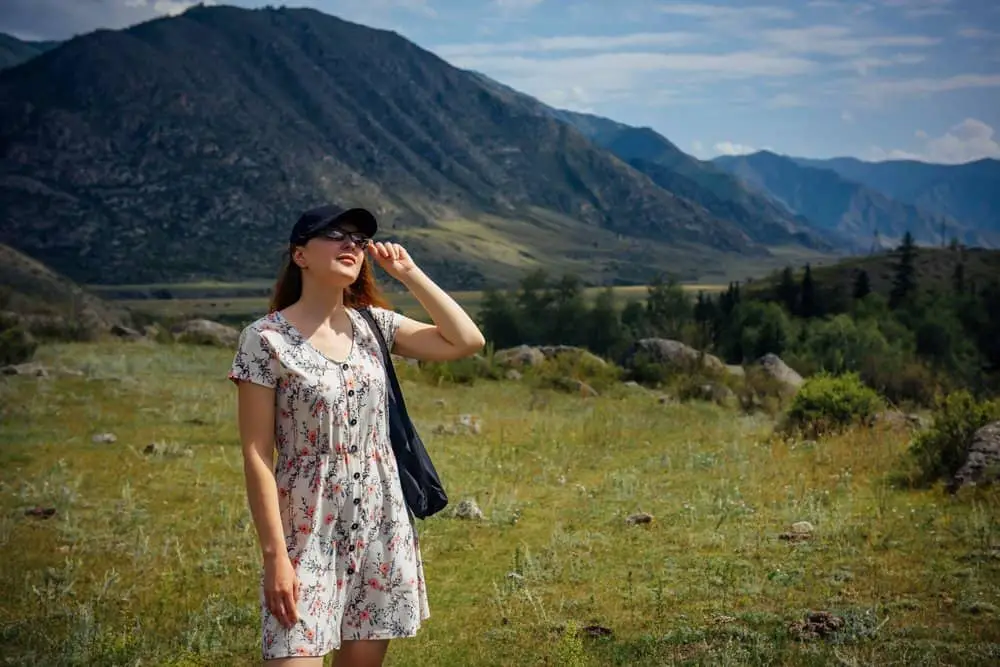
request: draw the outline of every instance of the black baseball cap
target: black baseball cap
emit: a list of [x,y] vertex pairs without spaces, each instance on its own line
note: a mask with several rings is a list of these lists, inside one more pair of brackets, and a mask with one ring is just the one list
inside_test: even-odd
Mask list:
[[310,239],[326,229],[345,222],[353,222],[359,231],[369,237],[373,237],[377,231],[378,227],[377,221],[373,213],[366,209],[357,207],[348,209],[344,209],[335,205],[329,204],[309,209],[303,212],[291,230],[289,240],[291,244],[298,245],[304,244]]

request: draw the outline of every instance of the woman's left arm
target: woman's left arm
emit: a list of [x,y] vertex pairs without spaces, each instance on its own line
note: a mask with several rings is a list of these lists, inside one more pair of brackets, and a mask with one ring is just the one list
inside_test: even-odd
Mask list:
[[428,313],[433,324],[424,323],[404,316],[400,318],[400,323],[395,336],[393,351],[403,356],[428,361],[443,361],[459,359],[473,355],[485,346],[485,338],[473,320],[458,303],[435,283],[417,266],[404,248],[396,243],[376,242],[369,246],[375,259],[389,275],[403,283]]

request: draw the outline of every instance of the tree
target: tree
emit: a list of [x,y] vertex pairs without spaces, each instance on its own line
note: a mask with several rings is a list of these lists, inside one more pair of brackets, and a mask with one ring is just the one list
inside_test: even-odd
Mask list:
[[777,296],[779,300],[785,307],[789,313],[796,313],[798,304],[799,290],[798,286],[795,282],[793,270],[790,266],[786,266],[782,272],[781,279],[777,289]]
[[615,298],[611,287],[607,287],[598,294],[587,318],[585,327],[587,347],[596,354],[615,357],[625,341],[625,331],[615,306]]
[[872,292],[869,275],[867,271],[863,269],[856,273],[852,293],[854,300],[862,300]]
[[657,277],[651,283],[648,289],[646,304],[646,321],[658,337],[680,339],[684,325],[692,320],[692,310],[691,305],[681,286],[672,277],[666,280],[661,277]]
[[801,284],[801,292],[798,313],[801,317],[808,318],[816,317],[822,314],[817,293],[816,285],[813,278],[810,265],[806,264],[804,273]]
[[916,247],[911,232],[906,232],[901,244],[897,249],[898,257],[889,303],[891,308],[896,309],[906,302],[914,293],[917,287],[915,271]]

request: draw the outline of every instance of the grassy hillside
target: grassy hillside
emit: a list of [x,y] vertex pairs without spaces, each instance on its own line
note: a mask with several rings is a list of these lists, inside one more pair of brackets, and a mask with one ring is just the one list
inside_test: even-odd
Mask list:
[[[902,429],[859,430],[818,442],[773,438],[768,418],[744,416],[706,403],[659,403],[655,394],[621,388],[590,400],[509,382],[483,382],[470,386],[431,385],[403,367],[408,403],[454,501],[473,498],[484,512],[482,522],[441,515],[420,524],[432,616],[416,639],[394,643],[386,664],[415,667],[448,665],[596,667],[669,664],[822,666],[834,664],[994,665],[1000,646],[1000,562],[996,558],[997,489],[945,499],[939,489],[903,492],[886,483],[910,438]],[[226,666],[253,664],[258,657],[258,547],[246,507],[231,385],[224,379],[231,350],[145,344],[46,346],[39,359],[80,370],[82,377],[0,378],[0,537],[6,565],[0,569],[0,663],[17,664]],[[827,639],[799,639],[793,627],[811,611],[830,611],[845,623]],[[463,413],[481,418],[481,434],[446,435],[434,427],[454,424]],[[813,524],[812,540],[788,541],[778,537],[799,520]],[[629,526],[628,515],[649,512],[653,522]],[[115,433],[114,443],[94,443],[94,434]],[[49,519],[25,514],[35,508],[55,510]]]
[[[914,264],[919,288],[924,291],[934,290],[943,293],[951,292],[957,265],[961,264],[964,268],[964,281],[967,286],[985,287],[988,282],[1000,278],[1000,251],[978,248],[955,249],[918,247]],[[867,272],[872,290],[887,296],[891,290],[898,260],[897,255],[891,251],[885,251],[873,255],[849,258],[833,263],[811,266],[814,279],[824,290],[840,290],[849,295],[859,272]],[[774,274],[747,287],[750,293],[772,290],[779,283],[780,275]],[[801,276],[802,265],[794,265],[796,275]]]
[[25,41],[0,32],[0,69],[17,66],[57,46],[60,42],[50,41]]
[[[106,302],[48,267],[8,246],[0,244],[0,311],[9,311],[29,319],[61,322],[61,328],[72,329],[81,328],[97,331],[107,330],[112,324],[125,322],[127,318],[121,307]],[[60,328],[46,324],[45,329]]]

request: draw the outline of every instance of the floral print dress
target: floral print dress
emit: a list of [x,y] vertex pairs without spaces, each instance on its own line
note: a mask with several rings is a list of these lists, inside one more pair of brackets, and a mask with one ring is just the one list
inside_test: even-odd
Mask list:
[[[342,640],[402,638],[413,636],[429,613],[420,551],[413,518],[403,498],[388,431],[387,383],[378,342],[364,318],[355,310],[347,309],[354,332],[351,350],[344,360],[330,360],[316,348],[278,311],[249,324],[242,332],[228,378],[275,388],[275,441],[278,456],[275,466],[281,520],[288,554],[300,580],[299,622],[288,630],[268,611],[261,588],[262,652],[264,659],[294,656],[320,656],[340,647]],[[371,311],[391,350],[400,316],[389,310],[372,307]]]

